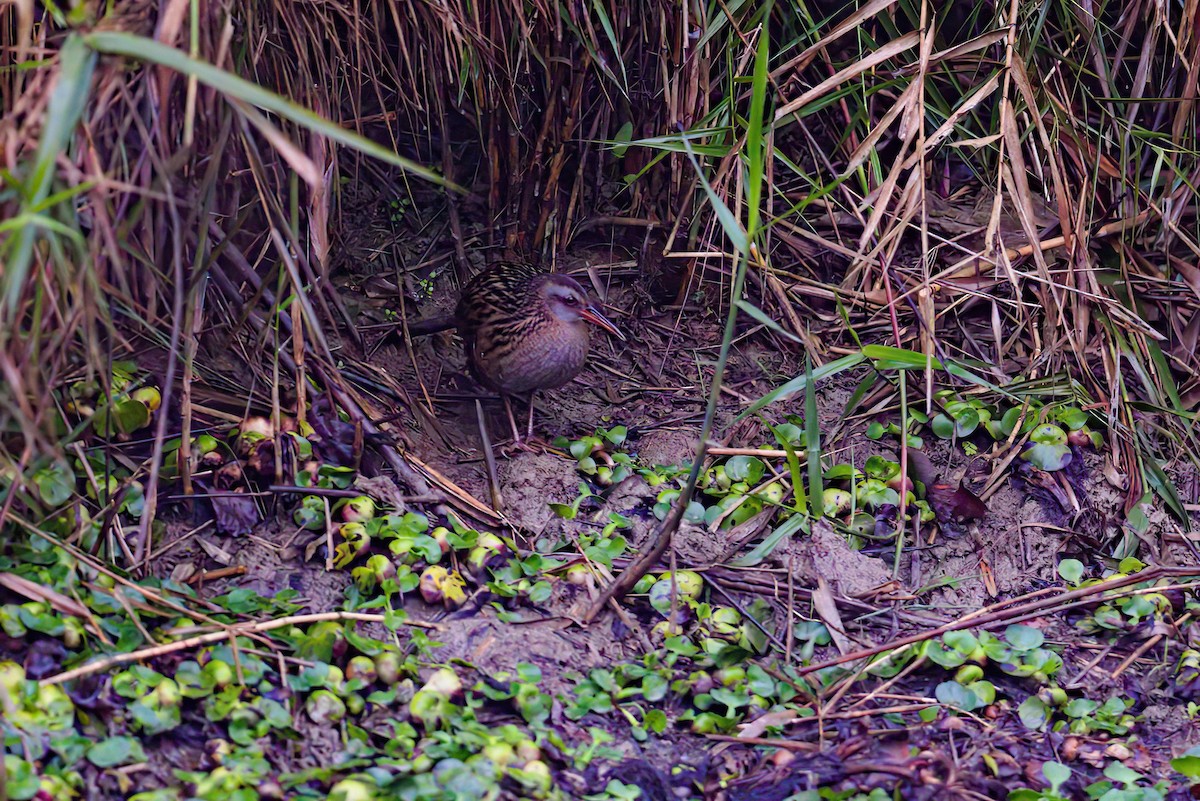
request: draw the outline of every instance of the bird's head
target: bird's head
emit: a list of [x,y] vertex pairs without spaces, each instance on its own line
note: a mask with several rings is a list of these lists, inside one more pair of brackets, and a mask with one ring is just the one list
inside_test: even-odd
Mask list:
[[578,282],[567,276],[554,274],[549,276],[539,289],[539,293],[552,316],[565,323],[572,324],[582,321],[596,325],[612,334],[620,340],[625,342],[625,336],[613,323],[602,314],[590,300],[586,292]]

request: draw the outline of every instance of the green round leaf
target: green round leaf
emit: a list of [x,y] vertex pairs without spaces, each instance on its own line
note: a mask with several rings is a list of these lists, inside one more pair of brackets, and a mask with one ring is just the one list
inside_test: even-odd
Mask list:
[[[799,445],[803,443],[804,433],[803,429],[796,425],[791,423],[782,423],[773,427],[773,431],[776,437],[794,445]],[[880,426],[880,434],[882,434],[882,426]],[[876,423],[872,425],[880,425]]]
[[1018,707],[1018,714],[1024,726],[1032,730],[1041,730],[1046,724],[1049,718],[1050,712],[1047,706],[1036,696],[1030,696]]
[[1064,707],[1063,711],[1068,717],[1079,718],[1084,717],[1093,713],[1101,706],[1098,702],[1084,698],[1077,698],[1072,700]]
[[575,518],[577,511],[573,506],[567,504],[557,503],[550,503],[549,506],[556,515],[566,520],[571,520]]
[[1132,786],[1145,777],[1136,771],[1117,761],[1113,761],[1105,768],[1104,775],[1108,778],[1118,783],[1128,786]]
[[1078,585],[1082,579],[1084,569],[1084,565],[1079,560],[1073,559],[1064,559],[1059,563],[1058,570],[1060,576],[1069,584],[1074,585]]
[[935,697],[944,705],[968,712],[975,710],[981,706],[980,699],[969,689],[953,681],[939,683],[935,691]]
[[628,434],[627,426],[619,425],[608,430],[605,436],[606,440],[615,447],[619,447],[626,441]]
[[991,682],[984,680],[980,680],[966,685],[968,689],[978,697],[982,706],[986,706],[995,702],[997,693],[995,686]]
[[699,501],[691,501],[688,506],[684,514],[683,518],[686,522],[695,523],[703,522],[705,518],[705,508]]
[[970,631],[955,631],[946,633],[942,639],[946,646],[960,653],[968,656],[973,653],[979,646],[979,641]]
[[900,470],[900,465],[878,455],[871,455],[866,461],[864,465],[864,471],[867,476],[881,480],[885,482],[898,474]]
[[1171,760],[1171,766],[1177,772],[1193,780],[1200,779],[1200,746],[1194,746],[1181,755]]
[[33,477],[34,484],[43,503],[50,507],[58,507],[69,501],[75,491],[76,477],[69,464],[65,461],[60,460],[55,462],[50,466],[36,472]]
[[1005,632],[1005,640],[1014,648],[1021,651],[1029,651],[1039,648],[1044,641],[1044,635],[1040,630],[1033,627],[1019,624],[1009,625]]
[[1118,566],[1118,570],[1123,573],[1132,574],[1139,572],[1146,568],[1146,564],[1135,557],[1130,556],[1121,560]]
[[1072,772],[1069,768],[1061,763],[1054,761],[1046,761],[1042,767],[1042,772],[1050,785],[1050,792],[1057,793],[1059,788],[1067,781],[1069,780]]
[[40,780],[37,772],[32,764],[14,755],[6,754],[4,758],[7,797],[16,801],[22,801],[33,798],[38,792],[40,788]]
[[660,675],[656,674],[649,674],[642,679],[642,689],[643,695],[646,701],[652,703],[658,702],[665,698],[669,688],[669,683],[667,679]]
[[1087,413],[1076,407],[1067,407],[1059,410],[1053,417],[1071,430],[1077,430],[1083,427],[1086,423],[1088,418]]
[[941,439],[949,439],[955,434],[955,423],[947,415],[939,413],[930,421],[930,427],[935,435]]
[[757,484],[761,479],[764,472],[764,464],[758,457],[740,455],[730,458],[725,465],[726,474],[734,482],[744,481],[749,484]]
[[105,768],[145,761],[146,756],[140,742],[135,738],[124,736],[114,736],[93,745],[88,749],[86,755],[88,760],[98,767]]
[[1057,425],[1048,423],[1040,425],[1034,429],[1030,435],[1030,440],[1039,444],[1054,445],[1065,445],[1067,441],[1066,433]]
[[1065,433],[1055,425],[1045,425],[1038,428],[1031,437],[1031,445],[1020,454],[1020,458],[1047,472],[1056,471],[1062,469],[1071,462],[1072,457]]
[[961,412],[956,418],[955,430],[959,437],[966,437],[973,433],[978,427],[980,423],[980,417],[979,413],[976,409],[968,407]]
[[946,669],[956,668],[964,664],[968,655],[951,648],[946,648],[940,643],[935,640],[929,642],[924,652],[927,657],[936,664]]

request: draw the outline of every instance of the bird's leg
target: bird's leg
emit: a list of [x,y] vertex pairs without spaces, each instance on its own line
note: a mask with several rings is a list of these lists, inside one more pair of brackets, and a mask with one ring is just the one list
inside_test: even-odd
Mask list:
[[527,428],[527,437],[530,441],[534,439],[533,427],[534,409],[534,403],[536,395],[536,390],[530,392],[529,403],[529,408]]
[[534,410],[532,392],[529,399],[529,411],[527,423],[527,436],[522,437],[517,427],[509,396],[503,394],[505,404],[513,434],[513,442],[505,447],[501,448],[501,452],[506,455],[516,451],[523,451],[545,453],[551,451],[551,446],[533,434],[533,418]]
[[522,439],[519,430],[517,426],[510,398],[506,393],[501,395],[511,427],[513,435],[513,441],[514,445],[521,445]]

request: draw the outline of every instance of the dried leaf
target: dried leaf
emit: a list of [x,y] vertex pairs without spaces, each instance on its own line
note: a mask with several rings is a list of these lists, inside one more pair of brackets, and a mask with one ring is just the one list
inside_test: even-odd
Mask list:
[[961,484],[957,488],[952,485],[935,483],[926,487],[926,499],[940,523],[965,523],[983,518],[988,511],[987,504],[974,493]]
[[88,619],[88,612],[86,608],[76,601],[50,588],[11,573],[0,572],[0,586],[4,587],[17,594],[34,601],[41,601],[47,603],[56,611],[62,614]]
[[738,736],[742,738],[758,738],[769,728],[776,728],[781,727],[794,720],[798,717],[798,713],[791,709],[781,709],[766,713],[748,723],[740,724],[740,730]]
[[313,441],[325,462],[339,466],[357,466],[362,440],[360,426],[341,420],[327,395],[321,395],[314,400],[308,422],[312,425],[314,432]]
[[832,592],[826,580],[822,577],[818,577],[818,586],[812,595],[814,607],[818,615],[825,624],[838,651],[843,655],[853,650],[853,645],[845,633],[845,629]]
[[989,563],[986,559],[981,559],[980,565],[981,577],[986,593],[990,598],[994,598],[998,595],[998,591],[995,579],[995,575]]

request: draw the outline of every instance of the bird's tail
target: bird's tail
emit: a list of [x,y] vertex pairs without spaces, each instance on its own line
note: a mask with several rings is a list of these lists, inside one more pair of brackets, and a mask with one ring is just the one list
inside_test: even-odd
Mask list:
[[456,316],[452,314],[447,314],[410,321],[406,325],[407,330],[410,337],[426,336],[457,327],[459,322]]

